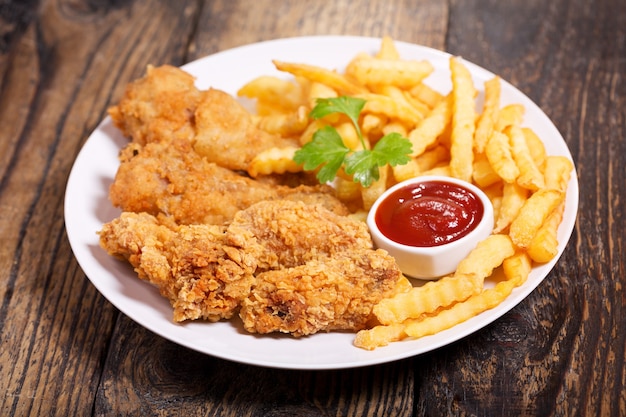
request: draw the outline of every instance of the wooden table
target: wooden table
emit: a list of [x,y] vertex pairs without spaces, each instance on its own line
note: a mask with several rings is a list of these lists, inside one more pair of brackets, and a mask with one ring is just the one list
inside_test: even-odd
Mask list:
[[[224,415],[431,416],[454,415],[626,415],[625,318],[626,251],[624,242],[626,185],[626,9],[620,0],[532,1],[433,1],[346,0],[328,1],[232,0],[58,1],[10,0],[0,3],[0,236],[0,415]],[[68,242],[63,217],[65,187],[72,164],[87,137],[118,98],[127,82],[141,75],[148,63],[178,65],[228,48],[276,38],[320,34],[384,36],[449,51],[501,75],[534,100],[556,124],[568,144],[577,167],[581,193],[577,225],[563,256],[543,283],[517,307],[491,325],[459,341],[426,354],[386,364],[354,369],[317,371],[277,370],[225,361],[178,346],[137,325],[101,296],[78,266]]]

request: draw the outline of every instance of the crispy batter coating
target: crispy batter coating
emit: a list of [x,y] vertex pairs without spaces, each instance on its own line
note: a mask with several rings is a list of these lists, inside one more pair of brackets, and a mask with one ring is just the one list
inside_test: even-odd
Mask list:
[[[363,223],[346,216],[337,215],[320,205],[309,205],[299,202],[282,200],[260,202],[243,211],[238,212],[226,232],[229,239],[239,242],[251,235],[262,248],[258,251],[262,253],[257,261],[260,271],[301,265],[311,260],[333,256],[352,250],[371,249],[373,245],[367,226]],[[249,248],[252,244],[240,243]]]
[[100,232],[100,245],[111,255],[125,259],[134,267],[140,278],[154,284],[163,296],[169,300],[174,310],[173,317],[176,322],[188,320],[203,319],[214,321],[231,318],[238,309],[241,301],[248,295],[254,279],[254,272],[256,268],[254,248],[243,249],[235,246],[224,244],[224,227],[212,225],[194,225],[177,227],[173,229],[160,223],[155,217],[145,213],[131,213],[127,212],[103,226]]
[[321,331],[342,330],[356,331],[365,328],[369,320],[373,307],[382,299],[393,294],[401,276],[393,258],[382,250],[352,248],[352,250],[332,257],[324,257],[313,259],[302,265],[289,268],[273,270],[259,274],[248,297],[244,299],[241,310],[239,314],[247,331],[262,334],[275,332],[288,333],[296,337],[313,334]]
[[234,170],[246,171],[250,162],[258,153],[274,147],[296,146],[296,141],[267,133],[256,126],[250,113],[232,96],[218,89],[197,90],[194,77],[180,68],[165,65],[157,67],[148,66],[145,76],[130,83],[118,104],[109,108],[109,113],[114,123],[124,135],[141,145],[154,142],[170,142],[176,140],[186,140],[201,155],[220,166]]
[[210,162],[193,151],[188,142],[180,141],[171,143],[150,143],[146,145],[130,144],[121,152],[120,159],[121,163],[109,192],[109,196],[113,205],[125,211],[138,212],[147,212],[154,215],[162,213],[172,218],[174,222],[181,224],[223,224],[230,221],[236,213],[259,201],[277,199],[286,199],[299,200],[313,204],[321,204],[338,214],[347,214],[349,209],[334,196],[334,189],[323,185],[290,187],[256,181]]

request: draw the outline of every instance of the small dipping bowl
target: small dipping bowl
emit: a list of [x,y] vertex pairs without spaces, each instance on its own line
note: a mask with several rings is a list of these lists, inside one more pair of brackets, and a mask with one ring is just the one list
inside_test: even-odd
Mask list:
[[494,214],[493,207],[489,199],[479,188],[468,182],[445,176],[422,176],[403,181],[389,188],[372,205],[367,218],[367,223],[375,245],[391,254],[404,274],[410,277],[428,280],[436,279],[454,272],[459,264],[479,242],[485,239],[492,233],[494,225]]

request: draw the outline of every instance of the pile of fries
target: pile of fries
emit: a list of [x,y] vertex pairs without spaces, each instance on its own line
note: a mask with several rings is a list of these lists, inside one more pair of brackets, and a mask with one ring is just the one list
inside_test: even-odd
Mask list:
[[[338,175],[335,184],[339,198],[355,209],[355,216],[363,216],[379,196],[393,184],[415,176],[436,174],[455,177],[476,184],[491,198],[495,212],[495,227],[492,235],[480,243],[458,267],[455,273],[435,281],[407,286],[407,290],[383,301],[373,309],[378,322],[370,328],[357,333],[354,345],[369,350],[407,338],[417,338],[442,331],[498,305],[518,286],[525,282],[534,264],[550,261],[558,252],[557,230],[564,212],[565,196],[573,165],[567,157],[548,155],[540,138],[529,128],[522,125],[525,109],[521,104],[500,106],[500,80],[497,76],[485,82],[482,109],[477,111],[478,92],[467,68],[460,57],[451,57],[449,61],[452,86],[450,93],[442,94],[423,82],[435,70],[429,61],[402,60],[391,38],[385,36],[376,55],[359,54],[352,59],[343,73],[311,65],[274,61],[276,68],[292,75],[288,80],[266,75],[253,80],[241,88],[237,95],[254,99],[257,106],[255,118],[259,126],[269,132],[298,140],[301,145],[310,141],[315,131],[326,125],[335,126],[347,147],[356,150],[362,145],[352,124],[340,116],[314,120],[307,116],[318,98],[345,96],[359,97],[367,100],[358,123],[369,147],[386,134],[396,131],[412,142],[411,161],[406,165],[380,167],[380,179],[366,189],[343,172]],[[249,166],[250,176],[297,172],[303,168],[292,160],[297,147],[274,149],[258,155]],[[487,278],[495,284],[485,286]]]

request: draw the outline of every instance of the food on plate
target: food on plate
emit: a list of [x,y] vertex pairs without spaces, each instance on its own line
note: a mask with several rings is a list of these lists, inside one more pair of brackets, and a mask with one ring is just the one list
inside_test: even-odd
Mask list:
[[118,218],[104,225],[100,233],[100,244],[110,254],[127,260],[135,269],[139,277],[155,285],[170,302],[174,310],[174,321],[203,319],[213,321],[230,318],[239,313],[246,330],[257,333],[281,332],[299,336],[332,330],[361,330],[370,319],[372,308],[383,298],[405,288],[402,275],[393,258],[383,251],[374,249],[366,226],[360,221],[333,213],[322,206],[285,200],[261,201],[241,211],[228,226],[202,224],[174,225],[170,222],[163,223],[150,214],[125,212]]
[[[440,332],[496,306],[527,279],[534,265],[552,260],[558,253],[557,231],[563,216],[567,186],[574,167],[568,158],[548,155],[542,141],[530,127],[524,125],[524,105],[500,102],[501,80],[496,75],[477,86],[461,56],[449,58],[451,91],[439,91],[429,86],[429,78],[435,70],[430,62],[402,59],[391,38],[385,37],[376,53],[357,53],[342,70],[302,63],[273,61],[282,76],[262,75],[244,84],[236,94],[254,101],[256,109],[250,113],[232,96],[216,88],[198,90],[191,75],[171,66],[149,67],[146,76],[129,84],[120,102],[109,110],[114,123],[131,141],[120,153],[120,166],[110,190],[111,203],[123,210],[122,216],[103,226],[100,244],[111,254],[127,260],[142,278],[156,285],[173,306],[175,321],[202,319],[213,321],[238,317],[247,331],[255,333],[283,332],[298,337],[331,330],[357,331],[354,345],[368,350],[406,339],[413,339]],[[494,204],[494,232],[475,247],[452,274],[424,284],[404,277],[392,257],[374,246],[363,219],[376,199],[392,185],[412,177],[435,174],[455,177],[479,186]]]

